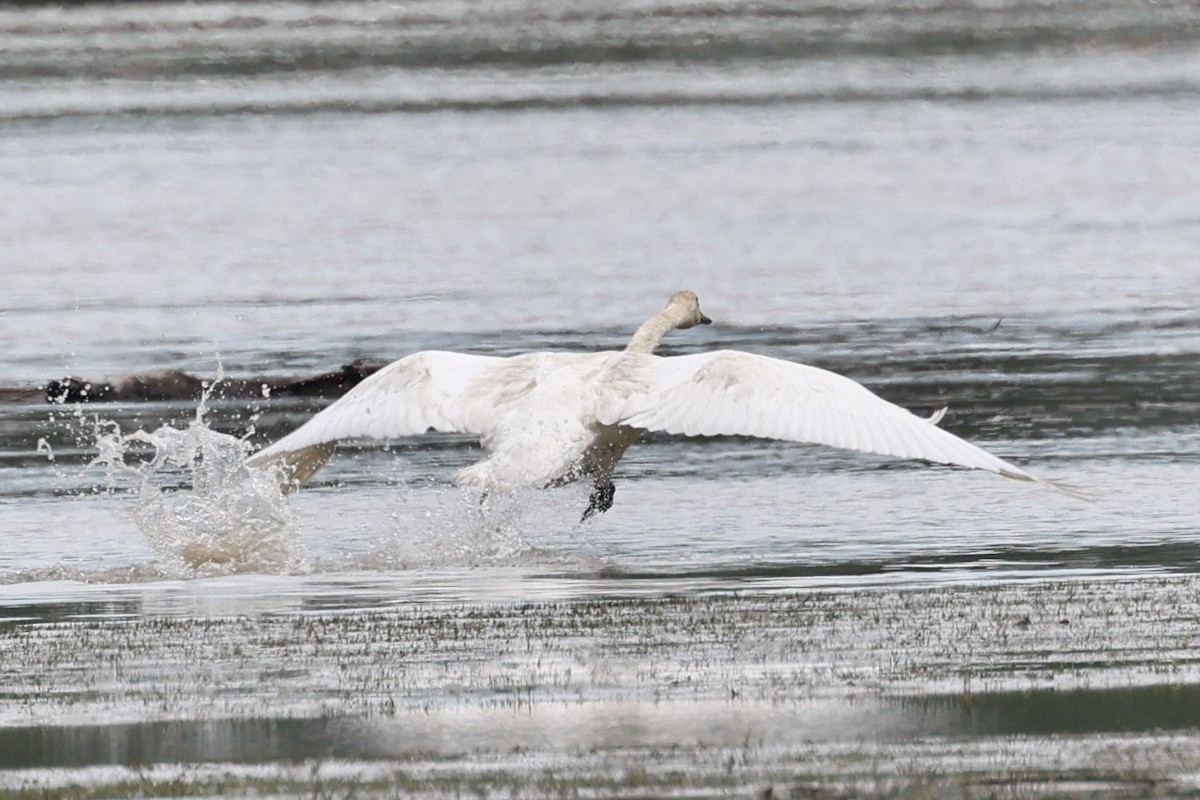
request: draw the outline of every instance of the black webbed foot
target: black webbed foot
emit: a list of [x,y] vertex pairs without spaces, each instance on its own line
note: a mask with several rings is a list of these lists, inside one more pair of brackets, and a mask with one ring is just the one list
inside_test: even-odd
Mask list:
[[605,481],[597,481],[589,497],[589,504],[581,518],[581,522],[586,521],[589,517],[598,512],[603,513],[610,509],[613,504],[615,493],[615,484],[610,480]]

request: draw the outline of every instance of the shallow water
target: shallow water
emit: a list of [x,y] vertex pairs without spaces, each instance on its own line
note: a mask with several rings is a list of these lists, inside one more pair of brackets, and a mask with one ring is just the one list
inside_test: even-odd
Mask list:
[[[718,616],[721,598],[948,597],[967,586],[985,592],[962,605],[966,619],[986,623],[996,598],[1062,584],[1118,593],[1147,580],[1193,581],[1200,549],[1194,470],[1198,459],[1200,130],[1194,123],[1200,18],[1193,4],[1028,4],[1014,0],[976,7],[866,2],[799,8],[754,4],[321,3],[155,4],[0,9],[0,177],[6,192],[0,230],[0,632],[6,684],[34,686],[0,698],[0,786],[57,785],[87,766],[321,757],[348,758],[349,786],[375,746],[449,794],[469,783],[436,783],[428,770],[484,770],[491,751],[524,746],[586,782],[614,767],[579,754],[596,750],[645,759],[647,787],[680,765],[650,751],[675,743],[706,790],[796,781],[814,759],[837,765],[820,786],[883,793],[846,764],[940,764],[950,776],[984,762],[1040,781],[1060,762],[1086,783],[1107,751],[1149,752],[1145,774],[1182,781],[1197,743],[1135,738],[1196,728],[1193,675],[1163,645],[1130,669],[1100,632],[1115,613],[1085,601],[1073,609],[1095,635],[1071,643],[1089,667],[1060,671],[1054,648],[1024,652],[1027,675],[1058,674],[1053,697],[1009,682],[964,704],[960,673],[940,665],[863,693],[836,682],[821,698],[738,706],[739,727],[697,742],[676,732],[720,724],[727,696],[654,705],[651,656],[593,649],[587,636],[563,645],[594,672],[577,682],[579,708],[533,690],[517,718],[498,720],[509,689],[432,680],[424,694],[449,710],[394,726],[323,682],[339,656],[326,654],[289,684],[291,712],[267,713],[255,698],[285,670],[287,656],[265,649],[246,706],[224,705],[228,663],[155,702],[138,699],[128,676],[100,665],[142,626],[214,625],[216,647],[248,647],[263,630],[318,614],[350,627],[388,616],[552,605],[545,615],[681,597]],[[678,287],[696,290],[715,325],[672,335],[668,354],[731,347],[835,369],[916,412],[951,406],[945,427],[1042,476],[1066,479],[1097,496],[1094,503],[990,476],[781,443],[653,437],[627,454],[611,512],[577,525],[587,494],[577,487],[477,502],[448,478],[479,455],[475,443],[450,436],[344,447],[311,489],[284,501],[262,494],[239,473],[203,471],[292,428],[320,405],[316,400],[223,398],[220,379],[293,379],[433,347],[487,353],[616,347]],[[68,375],[97,382],[179,368],[218,385],[200,402],[45,404],[40,386]],[[788,750],[833,718],[875,727],[885,719],[942,743],[920,753],[885,735],[846,752]],[[711,689],[726,674],[750,675],[778,620],[766,613],[761,643],[713,661],[683,641],[672,654]],[[851,659],[872,675],[901,658],[921,626],[902,615],[877,621],[878,647]],[[78,670],[36,683],[40,662],[14,659],[18,641],[61,634]],[[116,437],[140,430],[216,453],[222,457],[155,463],[152,444]],[[758,746],[762,769],[726,772],[716,750],[749,735],[782,747]],[[1131,608],[1143,620],[1177,620],[1175,591],[1145,594]],[[472,743],[460,763],[415,765],[438,737]],[[94,704],[55,703],[79,675],[115,688]],[[487,638],[469,635],[455,658],[491,659]],[[94,624],[108,640],[99,652],[70,648]],[[177,654],[154,650],[145,665],[152,684]],[[279,765],[280,793],[313,788]],[[623,635],[649,643],[666,631],[649,623]],[[788,669],[813,669],[812,653],[798,652]],[[81,779],[98,790],[129,775]],[[983,749],[952,754],[963,738]]]

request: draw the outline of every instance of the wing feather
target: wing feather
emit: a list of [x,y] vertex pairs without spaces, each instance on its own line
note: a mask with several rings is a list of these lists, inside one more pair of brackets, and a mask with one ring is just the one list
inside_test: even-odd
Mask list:
[[398,360],[373,374],[294,431],[249,458],[248,465],[262,467],[281,462],[290,478],[302,484],[328,459],[337,440],[355,438],[389,439],[435,431],[487,435],[503,411],[524,398],[536,383],[536,372],[551,353],[505,358],[436,351],[423,351]]
[[664,358],[652,356],[648,388],[623,398],[601,420],[608,424],[630,425],[649,430],[688,435],[739,435],[783,439],[986,470],[1017,479],[1036,480],[1027,472],[936,426],[938,418],[922,418],[881,398],[853,380],[824,369],[737,351],[728,351]]

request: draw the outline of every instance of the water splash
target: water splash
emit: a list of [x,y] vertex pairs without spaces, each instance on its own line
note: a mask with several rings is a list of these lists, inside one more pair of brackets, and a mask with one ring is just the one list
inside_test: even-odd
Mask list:
[[343,566],[356,569],[383,570],[443,567],[510,566],[526,563],[529,555],[529,498],[518,492],[493,494],[482,499],[477,491],[453,487],[423,487],[418,491],[404,481],[397,481],[389,487],[384,528],[373,532],[369,551],[352,556]]
[[[553,540],[561,527],[561,505],[544,492],[493,493],[483,498],[473,490],[411,482],[411,466],[399,459],[384,459],[377,469],[393,471],[387,485],[318,500],[285,497],[271,472],[245,466],[249,433],[236,437],[211,429],[208,418],[222,375],[219,371],[188,418],[151,428],[105,418],[97,408],[65,410],[59,420],[69,423],[78,447],[91,451],[86,492],[133,497],[132,518],[155,558],[151,564],[141,564],[132,581],[150,574],[158,578],[191,578],[240,573],[318,573],[462,567],[526,566],[544,560],[540,543]],[[299,515],[324,533],[310,551],[301,543]],[[42,452],[49,458],[54,454],[47,443]],[[582,499],[573,497],[571,515]]]
[[205,420],[208,401],[222,374],[203,393],[194,418],[184,429],[166,425],[152,431],[123,432],[117,423],[97,420],[95,446],[98,452],[89,467],[103,469],[109,491],[130,490],[138,496],[133,518],[168,573],[191,577],[246,572],[297,572],[306,570],[306,560],[294,514],[273,473],[245,466],[248,447],[245,440],[210,429]]

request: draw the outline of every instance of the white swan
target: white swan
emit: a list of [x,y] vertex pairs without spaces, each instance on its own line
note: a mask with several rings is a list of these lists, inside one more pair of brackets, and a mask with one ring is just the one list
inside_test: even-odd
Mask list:
[[701,311],[694,292],[674,292],[665,308],[642,325],[624,350],[581,354],[538,352],[505,358],[436,351],[418,352],[383,367],[290,434],[249,458],[252,466],[280,465],[292,486],[304,485],[331,455],[338,440],[355,437],[388,439],[434,431],[480,435],[486,458],[456,473],[455,482],[488,491],[525,486],[543,488],[585,478],[595,483],[584,518],[611,507],[614,493],[613,472],[624,451],[647,430],[688,435],[742,435],[810,443],[986,470],[1025,482],[1039,479],[936,426],[945,409],[926,420],[884,400],[853,380],[823,369],[733,350],[663,358],[652,354],[668,332],[711,322]]

